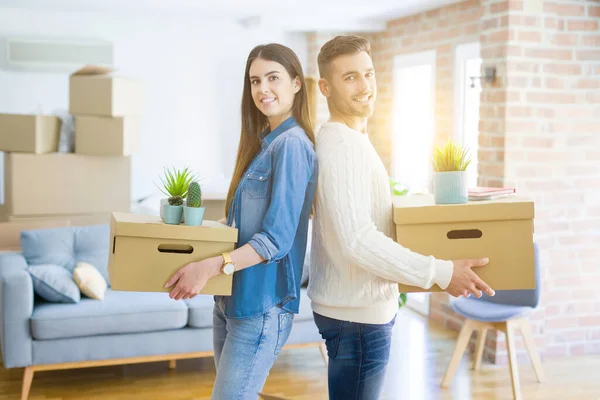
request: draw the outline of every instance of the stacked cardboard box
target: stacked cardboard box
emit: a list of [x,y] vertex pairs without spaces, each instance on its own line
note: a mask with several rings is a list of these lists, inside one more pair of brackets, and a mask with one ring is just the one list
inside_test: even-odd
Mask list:
[[[19,243],[19,235],[22,230],[56,226],[83,225],[109,222],[112,211],[130,212],[131,164],[131,154],[136,149],[135,141],[130,139],[138,136],[138,131],[129,126],[136,126],[138,116],[130,120],[122,115],[139,115],[141,106],[139,85],[130,79],[111,76],[104,68],[86,67],[72,75],[70,81],[70,110],[75,116],[76,121],[83,121],[84,128],[76,133],[76,153],[58,153],[61,123],[57,116],[40,115],[0,114],[0,151],[4,151],[4,202],[0,206],[0,250],[15,250]],[[119,130],[119,122],[124,129]]]
[[87,66],[74,73],[70,78],[70,113],[75,116],[75,152],[79,154],[107,156],[128,156],[138,150],[140,125],[140,118],[142,107],[142,93],[140,83],[130,78],[114,75],[111,69],[94,66]]

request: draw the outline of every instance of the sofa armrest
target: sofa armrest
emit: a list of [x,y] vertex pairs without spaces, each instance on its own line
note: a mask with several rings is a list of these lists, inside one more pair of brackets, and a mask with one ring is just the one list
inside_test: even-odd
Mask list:
[[32,339],[30,331],[30,318],[33,312],[34,300],[34,293],[32,279],[26,269],[28,264],[21,253],[0,253],[0,343],[3,362],[5,368],[24,367],[32,364]]

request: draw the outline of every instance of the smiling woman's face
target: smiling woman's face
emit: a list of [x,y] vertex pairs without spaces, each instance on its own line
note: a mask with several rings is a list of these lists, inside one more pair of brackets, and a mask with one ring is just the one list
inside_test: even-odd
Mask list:
[[300,90],[300,86],[298,78],[292,79],[284,67],[279,63],[258,58],[252,62],[249,71],[249,77],[251,88],[252,97],[257,108],[266,116],[270,119],[276,118],[281,121],[292,115],[292,109],[294,102],[295,94]]

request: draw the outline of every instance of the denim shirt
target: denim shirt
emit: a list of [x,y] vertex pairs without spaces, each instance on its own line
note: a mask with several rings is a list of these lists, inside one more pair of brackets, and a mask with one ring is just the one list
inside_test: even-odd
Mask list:
[[317,160],[313,144],[292,116],[271,132],[263,132],[261,143],[261,150],[252,162],[241,179],[232,202],[227,223],[230,227],[234,221],[238,232],[237,248],[249,243],[265,261],[261,263],[234,273],[232,295],[219,297],[225,304],[224,314],[229,318],[239,319],[262,315],[275,305],[280,305],[286,312],[299,313],[301,276],[306,252],[308,222],[315,194],[318,173]]

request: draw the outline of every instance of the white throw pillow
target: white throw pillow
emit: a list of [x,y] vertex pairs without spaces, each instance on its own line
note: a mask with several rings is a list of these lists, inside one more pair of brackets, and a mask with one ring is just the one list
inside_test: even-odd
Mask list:
[[73,272],[73,278],[82,293],[88,297],[99,300],[103,300],[107,287],[107,283],[104,278],[94,266],[85,262],[79,262]]

